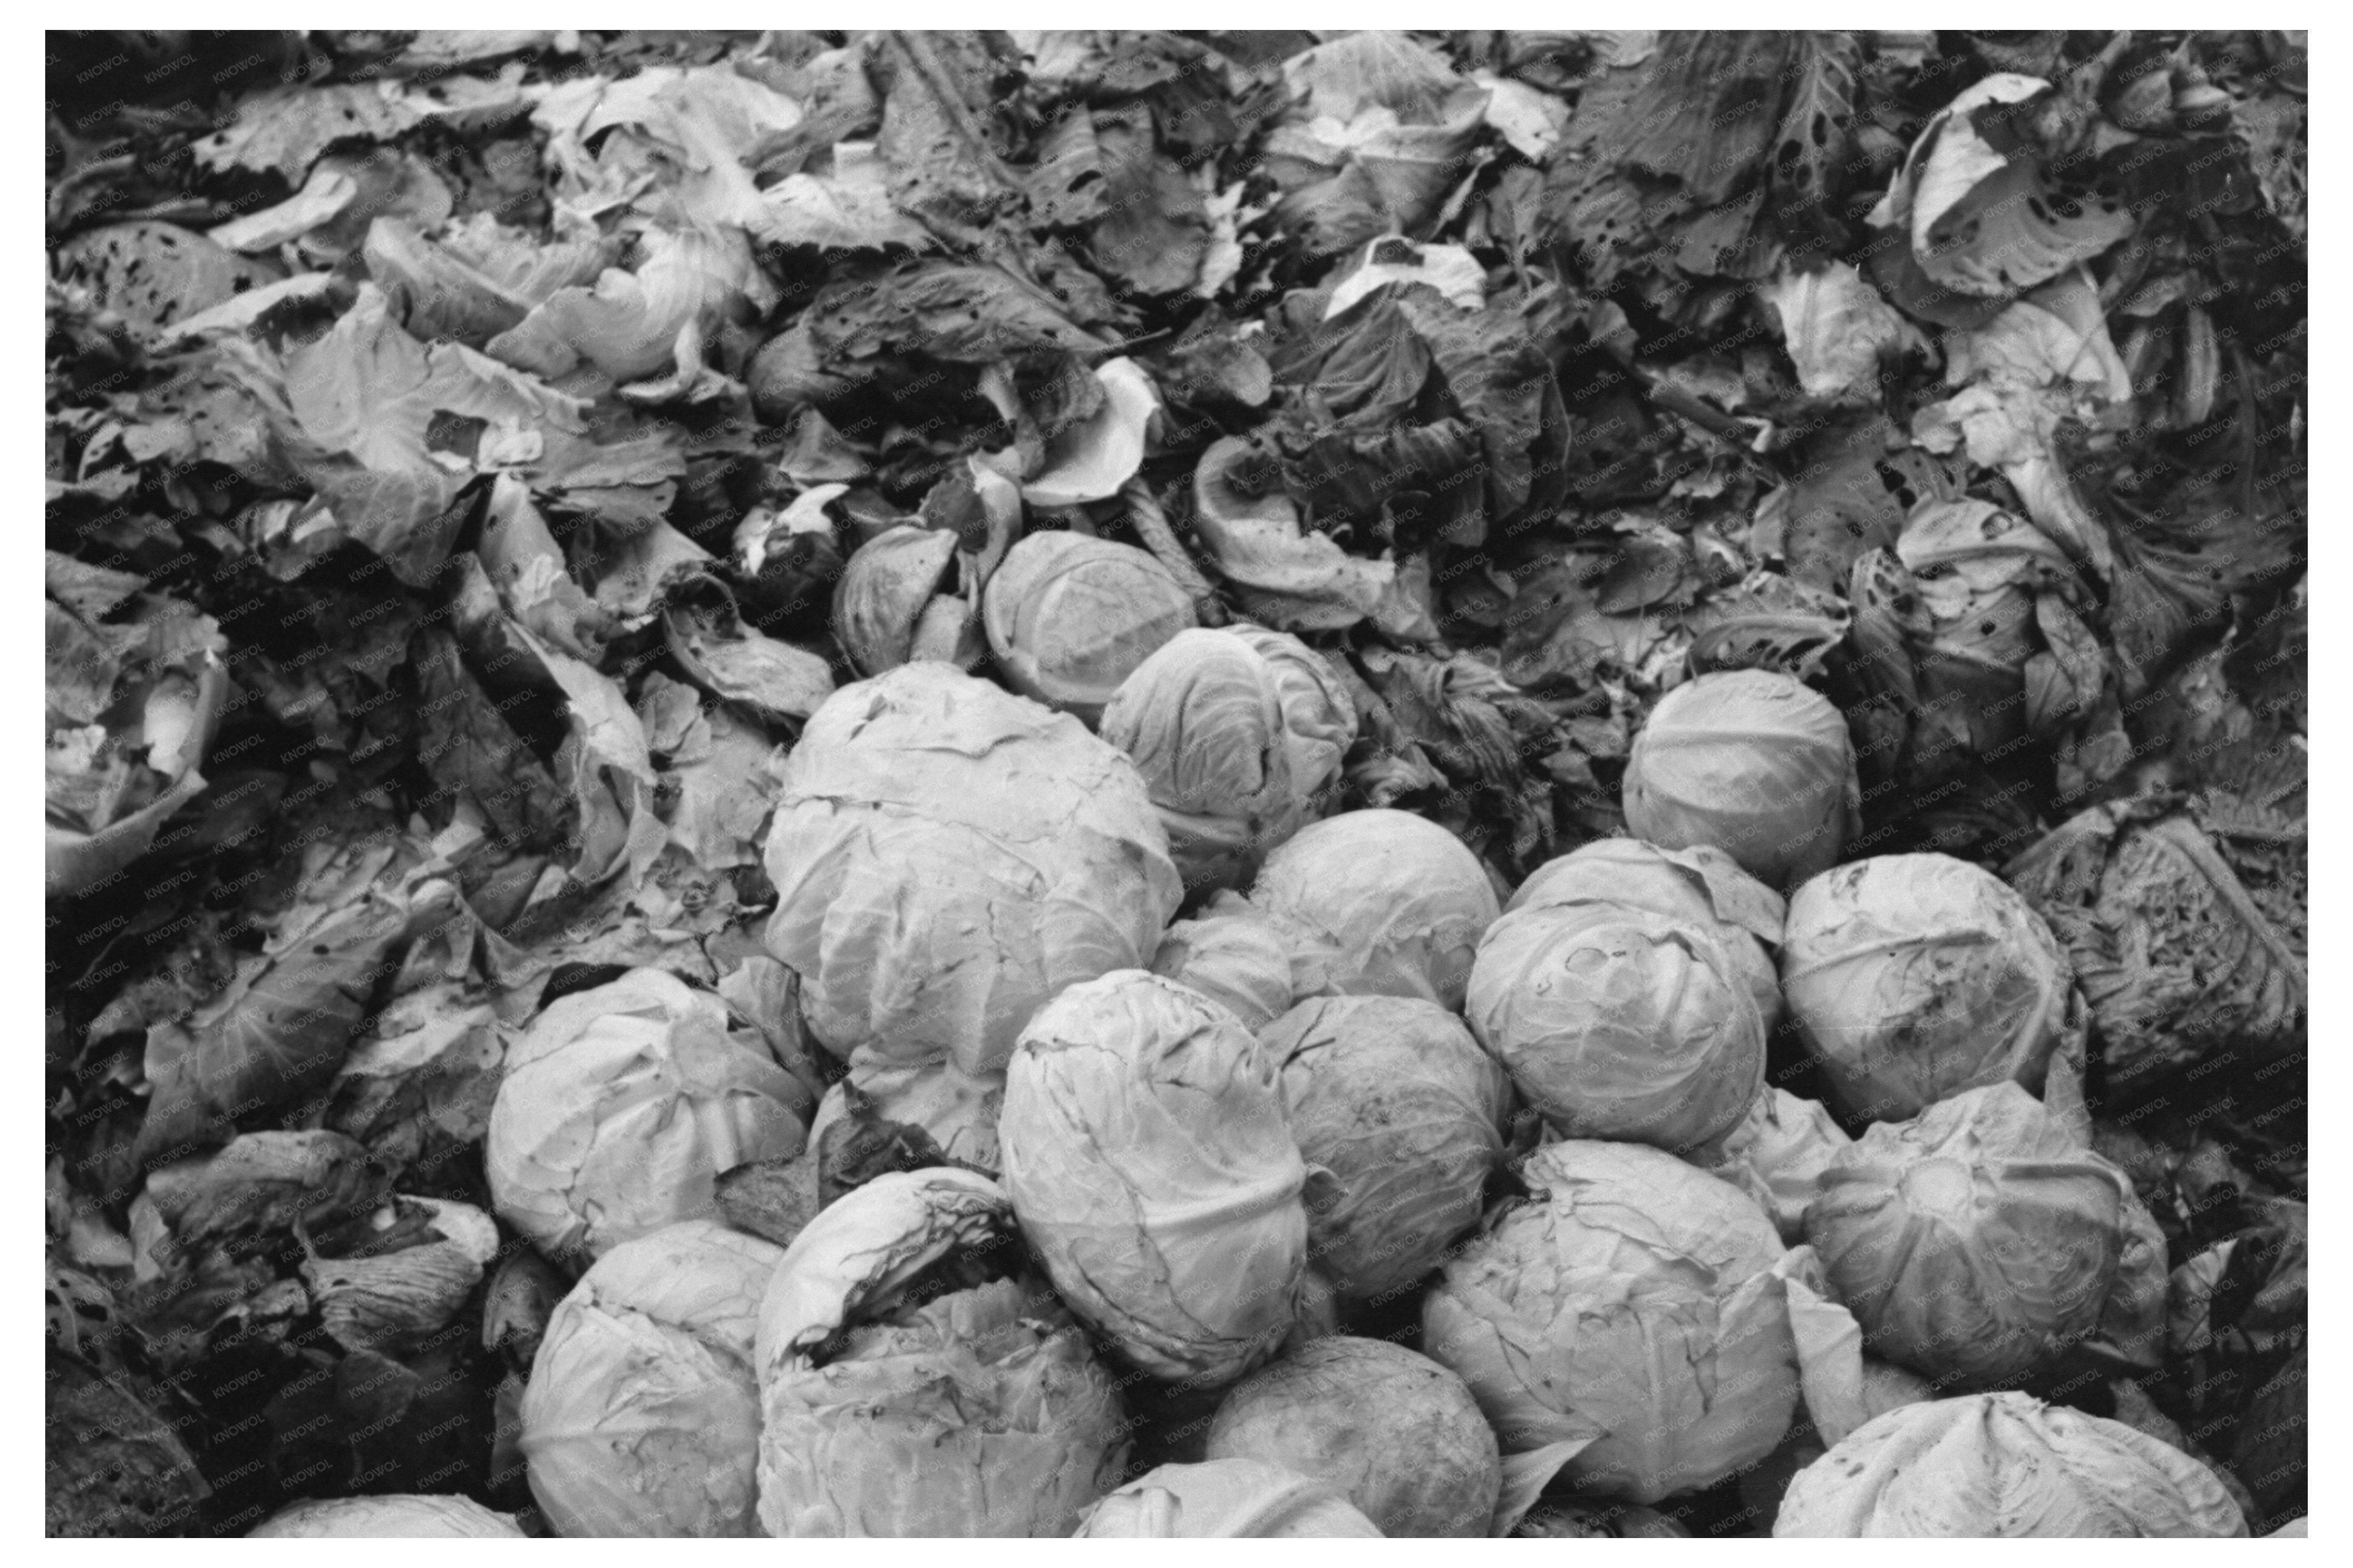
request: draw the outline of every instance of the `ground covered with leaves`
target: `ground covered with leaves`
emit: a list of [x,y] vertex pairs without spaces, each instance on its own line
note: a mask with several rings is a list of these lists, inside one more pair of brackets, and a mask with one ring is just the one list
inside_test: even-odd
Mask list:
[[[758,853],[780,752],[834,687],[907,655],[974,658],[981,587],[1015,535],[1058,527],[1151,550],[1200,610],[1297,631],[1327,655],[1359,712],[1346,802],[1419,810],[1461,836],[1510,888],[1547,858],[1615,831],[1629,740],[1664,688],[1694,673],[1758,666],[1803,677],[1845,712],[1862,765],[1860,855],[1935,848],[2004,874],[2062,938],[2093,1013],[2095,1133],[2167,1229],[2175,1284],[2163,1365],[2083,1377],[2055,1395],[2168,1436],[2224,1469],[2259,1529],[2305,1511],[2306,46],[2286,33],[49,34],[47,342],[48,1522],[52,1533],[237,1533],[294,1498],[445,1491],[531,1516],[512,1445],[514,1393],[565,1276],[490,1220],[480,1148],[505,1050],[548,1000],[643,966],[715,990],[823,1088],[840,1068],[804,1050],[759,931],[774,899]],[[955,540],[868,577],[852,616],[836,591],[865,543],[911,520]],[[828,1192],[923,1153],[866,1122],[828,1149]],[[1695,1504],[1694,1531],[1764,1532],[1730,1486]]]

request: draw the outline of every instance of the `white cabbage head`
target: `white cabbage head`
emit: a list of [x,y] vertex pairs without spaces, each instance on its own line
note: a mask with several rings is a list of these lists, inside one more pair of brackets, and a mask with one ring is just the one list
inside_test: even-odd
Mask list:
[[350,1537],[358,1538],[525,1538],[525,1533],[510,1516],[493,1511],[466,1497],[448,1494],[396,1494],[298,1501],[285,1508],[246,1533],[248,1539]]
[[1769,1086],[1761,1091],[1740,1123],[1719,1141],[1685,1154],[1694,1163],[1747,1192],[1768,1213],[1784,1240],[1794,1245],[1803,1241],[1805,1211],[1818,1194],[1823,1173],[1853,1141],[1822,1105]]
[[1333,1486],[1256,1458],[1229,1457],[1198,1464],[1165,1464],[1103,1498],[1081,1523],[1077,1538],[1377,1538],[1383,1533]]
[[553,1529],[565,1537],[745,1537],[758,1535],[754,1467],[761,1422],[752,1360],[757,1308],[783,1249],[709,1220],[691,1220],[628,1241],[600,1257],[552,1314],[522,1401],[522,1446],[533,1494]]
[[1479,944],[1464,1012],[1482,1044],[1495,1054],[1530,1104],[1565,1138],[1638,1140],[1680,1152],[1723,1136],[1738,1124],[1763,1087],[1766,1033],[1751,993],[1728,951],[1705,927],[1620,905],[1582,903],[1527,906],[1497,919]]
[[1983,1386],[2007,1383],[2049,1363],[2069,1346],[2103,1330],[2116,1330],[2117,1304],[2148,1293],[2165,1266],[2161,1240],[2125,1171],[2084,1146],[2081,1137],[2015,1084],[2005,1082],[1941,1101],[1910,1122],[1876,1124],[1831,1163],[1805,1215],[1805,1231],[1837,1296],[1855,1315],[1873,1352],[1935,1377]]
[[1989,1538],[2234,1538],[2250,1533],[2241,1510],[2208,1467],[2172,1446],[2125,1425],[2010,1391],[1905,1404],[1865,1424],[1796,1476],[1783,1499],[1774,1528],[1775,1538],[1945,1537]]
[[1005,1181],[1024,1234],[1069,1307],[1136,1366],[1161,1378],[1195,1380],[1202,1388],[1230,1381],[1273,1353],[1292,1327],[1306,1255],[1305,1167],[1287,1122],[1273,1063],[1229,1011],[1179,985],[1137,969],[1074,986],[1040,1010],[1024,1032],[1008,1075],[999,1136]]
[[2016,891],[1979,867],[1940,853],[1876,856],[1833,868],[1806,882],[1792,894],[1781,959],[1784,995],[1802,1037],[1852,1113],[1876,1120],[1901,1120],[1965,1090],[2009,1080],[2042,1094],[2052,1056],[2083,1024],[2072,968],[2047,925]]
[[1103,711],[1099,733],[1134,759],[1168,832],[1172,854],[1189,890],[1247,883],[1265,853],[1321,811],[1356,732],[1355,705],[1333,672],[1313,650],[1288,634],[1241,625],[1215,630],[1187,629],[1166,642],[1126,678]]
[[1575,1141],[1540,1147],[1522,1170],[1532,1197],[1497,1211],[1424,1299],[1423,1351],[1465,1379],[1509,1455],[1590,1439],[1560,1472],[1580,1493],[1644,1503],[1715,1484],[1773,1451],[1788,1429],[1800,1395],[1798,1361],[1782,1281],[1773,1272],[1784,1248],[1766,1216],[1744,1192],[1660,1150],[1641,1144]]
[[535,1017],[509,1055],[489,1122],[484,1160],[497,1213],[551,1257],[596,1254],[677,1221],[715,1214],[714,1179],[740,1164],[800,1153],[812,1105],[807,1088],[778,1064],[755,1029],[733,1027],[725,1003],[659,969],[636,969],[607,984],[559,998]]
[[760,1521],[772,1537],[1028,1537],[1067,1534],[1082,1511],[1119,1479],[1126,1449],[1118,1389],[1082,1330],[1025,1265],[1010,1205],[995,1181],[959,1169],[887,1172],[823,1209],[786,1251],[761,1301],[755,1347],[762,1422],[757,1439]]
[[1270,854],[1250,891],[1250,901],[1329,935],[1341,949],[1332,983],[1342,993],[1419,997],[1459,1011],[1479,940],[1499,912],[1495,891],[1478,858],[1449,831],[1412,812],[1378,808],[1345,812],[1309,825]]
[[1478,1222],[1485,1181],[1504,1159],[1504,1122],[1511,1104],[1509,1080],[1458,1017],[1434,1003],[1412,998],[1352,996],[1314,999],[1300,1004],[1259,1032],[1261,1043],[1279,1066],[1286,1112],[1303,1157],[1335,1178],[1309,1209],[1311,1263],[1345,1299],[1369,1300],[1407,1287],[1438,1265],[1446,1247]]
[[1332,970],[1342,956],[1338,945],[1327,933],[1260,906],[1229,891],[1219,891],[1192,917],[1171,924],[1153,959],[1151,969],[1230,1008],[1247,1027],[1260,1029],[1305,999],[1333,994]]
[[1768,1033],[1780,1018],[1782,1001],[1773,952],[1779,947],[1788,906],[1781,895],[1746,872],[1730,855],[1708,843],[1672,851],[1630,837],[1597,840],[1542,864],[1529,875],[1504,906],[1505,914],[1527,907],[1604,902],[1643,910],[1707,927],[1724,943],[1753,995]]
[[989,577],[982,594],[982,616],[989,647],[1005,677],[1022,694],[1093,725],[1122,683],[1157,649],[1198,621],[1191,598],[1166,567],[1146,550],[1071,532],[1042,531],[1028,535],[1013,546]]
[[1388,1537],[1485,1537],[1489,1531],[1503,1482],[1502,1462],[1493,1433],[1464,1383],[1447,1368],[1390,1341],[1342,1336],[1316,1340],[1252,1373],[1228,1393],[1209,1425],[1208,1458],[1254,1457],[1332,1485]]
[[1828,700],[1789,675],[1757,669],[1704,673],[1665,694],[1634,738],[1624,776],[1622,802],[1629,829],[1641,839],[1669,849],[1707,844],[1724,850],[1751,874],[1774,888],[1787,888],[1834,864],[1860,825],[1860,787],[1845,717]]
[[821,1044],[849,1061],[886,1117],[926,1128],[950,1156],[993,1167],[996,1099],[1018,1032],[1038,1007],[1072,983],[1148,963],[1183,895],[1160,821],[1131,762],[1076,722],[941,662],[916,662],[840,689],[811,718],[782,768],[782,788],[764,853],[779,901],[765,932],[767,949],[801,977],[803,1014]]

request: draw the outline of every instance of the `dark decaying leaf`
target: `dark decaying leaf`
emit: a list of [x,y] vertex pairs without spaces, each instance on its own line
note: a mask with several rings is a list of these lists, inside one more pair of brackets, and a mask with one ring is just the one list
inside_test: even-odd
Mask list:
[[54,1537],[125,1537],[209,1534],[204,1506],[210,1492],[185,1443],[120,1381],[52,1349],[46,1362],[46,1534]]
[[[365,1019],[372,1000],[390,977],[391,959],[411,932],[411,902],[396,884],[353,879],[348,874],[375,853],[356,847],[343,861],[322,866],[321,880],[343,873],[285,916],[267,950],[242,960],[228,988],[188,1016],[149,1028],[144,1067],[152,1094],[139,1144],[143,1155],[165,1155],[223,1140],[243,1121],[324,1087],[341,1065],[345,1048]],[[394,857],[388,847],[373,864],[381,871]]]
[[[2094,1036],[2111,1091],[2140,1094],[2226,1050],[2260,1065],[2303,1049],[2306,1022],[2306,945],[2301,923],[2285,928],[2252,897],[2233,862],[2241,856],[2231,840],[2211,834],[2197,811],[2143,798],[2088,810],[2061,826],[2003,869],[2006,877],[2048,921],[2068,952],[2091,1010]],[[2301,823],[2245,861],[2251,874],[2302,878]]]

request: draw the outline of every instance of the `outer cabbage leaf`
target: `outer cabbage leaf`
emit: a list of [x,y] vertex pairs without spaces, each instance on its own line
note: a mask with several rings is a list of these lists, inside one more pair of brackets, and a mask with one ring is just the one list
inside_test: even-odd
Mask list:
[[1229,1457],[1198,1464],[1165,1464],[1108,1495],[1079,1523],[1077,1538],[1314,1538],[1379,1537],[1382,1532],[1334,1487],[1255,1458]]
[[1774,1526],[1775,1538],[1867,1537],[2084,1538],[2242,1537],[2249,1533],[2243,1515],[2209,1469],[2179,1450],[2122,1424],[2011,1392],[1911,1404],[1870,1421],[1799,1474],[1788,1491]]

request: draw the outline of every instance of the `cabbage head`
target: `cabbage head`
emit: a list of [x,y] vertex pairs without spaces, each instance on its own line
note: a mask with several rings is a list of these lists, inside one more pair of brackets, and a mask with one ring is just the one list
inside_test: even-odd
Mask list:
[[1669,849],[1705,843],[1725,851],[1749,873],[1774,888],[1787,888],[1833,865],[1860,826],[1860,790],[1852,743],[1844,717],[1829,701],[1791,676],[1758,669],[1704,673],[1665,694],[1635,737],[1623,779],[1622,803],[1629,830],[1639,838]]
[[708,1220],[692,1219],[626,1242],[599,1258],[551,1315],[521,1404],[522,1444],[533,1492],[552,1528],[565,1537],[756,1537],[754,1463],[761,1421],[752,1360],[757,1308],[783,1249]]
[[2169,1445],[2123,1424],[2010,1391],[1905,1404],[1865,1424],[1797,1476],[1783,1500],[1773,1531],[1776,1538],[1944,1537],[1998,1538],[2233,1538],[2250,1533],[2242,1511],[2207,1467]]
[[1138,1368],[1162,1378],[1193,1380],[1205,1389],[1233,1379],[1274,1353],[1292,1326],[1306,1256],[1305,1167],[1285,1118],[1274,1064],[1229,1011],[1184,987],[1137,969],[1073,986],[1039,1011],[1024,1033],[1009,1070],[999,1134],[1005,1183],[1024,1234],[1069,1307]]
[[1332,969],[1340,958],[1339,945],[1324,932],[1258,906],[1229,891],[1219,891],[1194,917],[1172,923],[1155,954],[1151,969],[1229,1007],[1248,1028],[1260,1029],[1308,998],[1333,994]]
[[1481,1043],[1495,1054],[1528,1102],[1565,1138],[1636,1140],[1679,1152],[1724,1136],[1740,1122],[1763,1088],[1767,1037],[1751,992],[1725,947],[1703,926],[1608,903],[1525,906],[1497,920],[1480,943],[1464,1011]]
[[761,1301],[754,1351],[763,1424],[758,1436],[759,1519],[776,1537],[1016,1537],[1060,1535],[1120,1478],[1126,1451],[1118,1389],[1082,1330],[1026,1265],[1005,1192],[991,1180],[959,1169],[886,1172],[821,1211],[786,1251]]
[[1943,1100],[1909,1122],[1875,1124],[1830,1165],[1805,1215],[1805,1231],[1838,1298],[1854,1313],[1873,1352],[1936,1378],[1977,1386],[2003,1385],[2047,1365],[2070,1346],[2103,1330],[2114,1296],[2164,1292],[2142,1276],[2164,1272],[2164,1247],[2150,1245],[2153,1225],[2125,1171],[2086,1148],[2076,1133],[2015,1084],[2004,1082]]
[[1145,660],[1179,632],[1198,625],[1192,599],[1166,567],[1150,553],[1131,546],[1069,532],[1044,531],[1028,535],[1012,546],[989,577],[982,594],[983,625],[997,667],[1022,694],[1094,724],[1120,685]]
[[2046,923],[2008,885],[1975,865],[1939,853],[1877,856],[1834,868],[1803,884],[1791,897],[1781,959],[1783,994],[1802,1037],[1852,1114],[1875,1120],[1900,1120],[1965,1090],[2010,1080],[2041,1095],[2055,1052],[2082,1029],[2083,1012],[2068,961]]
[[941,662],[917,662],[839,689],[811,717],[782,768],[782,789],[765,845],[765,866],[779,900],[765,933],[767,949],[800,976],[803,1016],[821,1044],[843,1058],[888,1118],[927,1128],[951,1157],[993,1166],[995,1114],[1005,1065],[1020,1028],[1039,1005],[1071,983],[1148,963],[1182,895],[1162,826],[1130,761],[1077,723]]
[[1707,927],[1724,944],[1753,995],[1768,1034],[1780,1018],[1783,1002],[1773,953],[1781,942],[1787,905],[1781,895],[1750,875],[1727,853],[1706,843],[1670,851],[1634,838],[1608,838],[1595,841],[1535,868],[1504,906],[1505,914],[1525,907],[1604,902],[1647,911]]
[[1269,855],[1250,892],[1251,901],[1329,936],[1341,950],[1331,979],[1340,993],[1419,997],[1459,1011],[1479,940],[1499,912],[1495,890],[1478,859],[1449,831],[1412,812],[1377,808],[1344,812],[1307,826]]
[[1181,630],[1128,675],[1103,713],[1099,733],[1134,759],[1168,832],[1172,855],[1189,890],[1246,884],[1267,852],[1316,815],[1329,796],[1356,731],[1355,705],[1331,670],[1313,650],[1288,634],[1245,625]]
[[489,1122],[484,1161],[497,1213],[548,1255],[595,1255],[673,1223],[716,1213],[713,1182],[720,1174],[752,1160],[788,1159],[801,1151],[811,1107],[807,1089],[776,1061],[763,1037],[751,1028],[733,1028],[725,1003],[663,971],[640,968],[607,984],[560,998],[534,1017],[509,1055]]
[[1775,1086],[1765,1087],[1740,1123],[1716,1143],[1686,1153],[1693,1162],[1748,1192],[1768,1213],[1784,1240],[1794,1245],[1804,1240],[1804,1213],[1818,1193],[1823,1173],[1852,1140],[1823,1106]]
[[1103,1498],[1075,1531],[1077,1538],[1377,1538],[1383,1533],[1335,1488],[1284,1467],[1252,1458],[1230,1457],[1198,1464],[1165,1464]]
[[1485,1537],[1504,1480],[1496,1438],[1463,1381],[1443,1366],[1390,1341],[1342,1336],[1316,1340],[1252,1373],[1229,1393],[1211,1421],[1206,1451],[1209,1460],[1244,1457],[1287,1467],[1339,1489],[1387,1537]]
[[1496,1211],[1424,1299],[1422,1351],[1465,1379],[1508,1455],[1590,1438],[1560,1472],[1580,1494],[1646,1503],[1722,1481],[1778,1446],[1799,1404],[1799,1374],[1784,1287],[1773,1270],[1784,1249],[1769,1221],[1744,1192],[1658,1150],[1631,1143],[1568,1141],[1538,1148],[1521,1171],[1532,1196]]
[[299,1501],[285,1508],[246,1533],[248,1539],[351,1537],[355,1538],[525,1538],[525,1533],[510,1516],[493,1511],[469,1498],[452,1494],[392,1494]]
[[1372,1300],[1407,1287],[1438,1265],[1446,1246],[1478,1222],[1485,1182],[1505,1156],[1503,1125],[1511,1103],[1508,1079],[1455,1014],[1420,999],[1354,995],[1310,1000],[1259,1032],[1261,1043],[1279,1066],[1285,1109],[1303,1158],[1335,1179],[1309,1208],[1310,1261],[1345,1300]]

